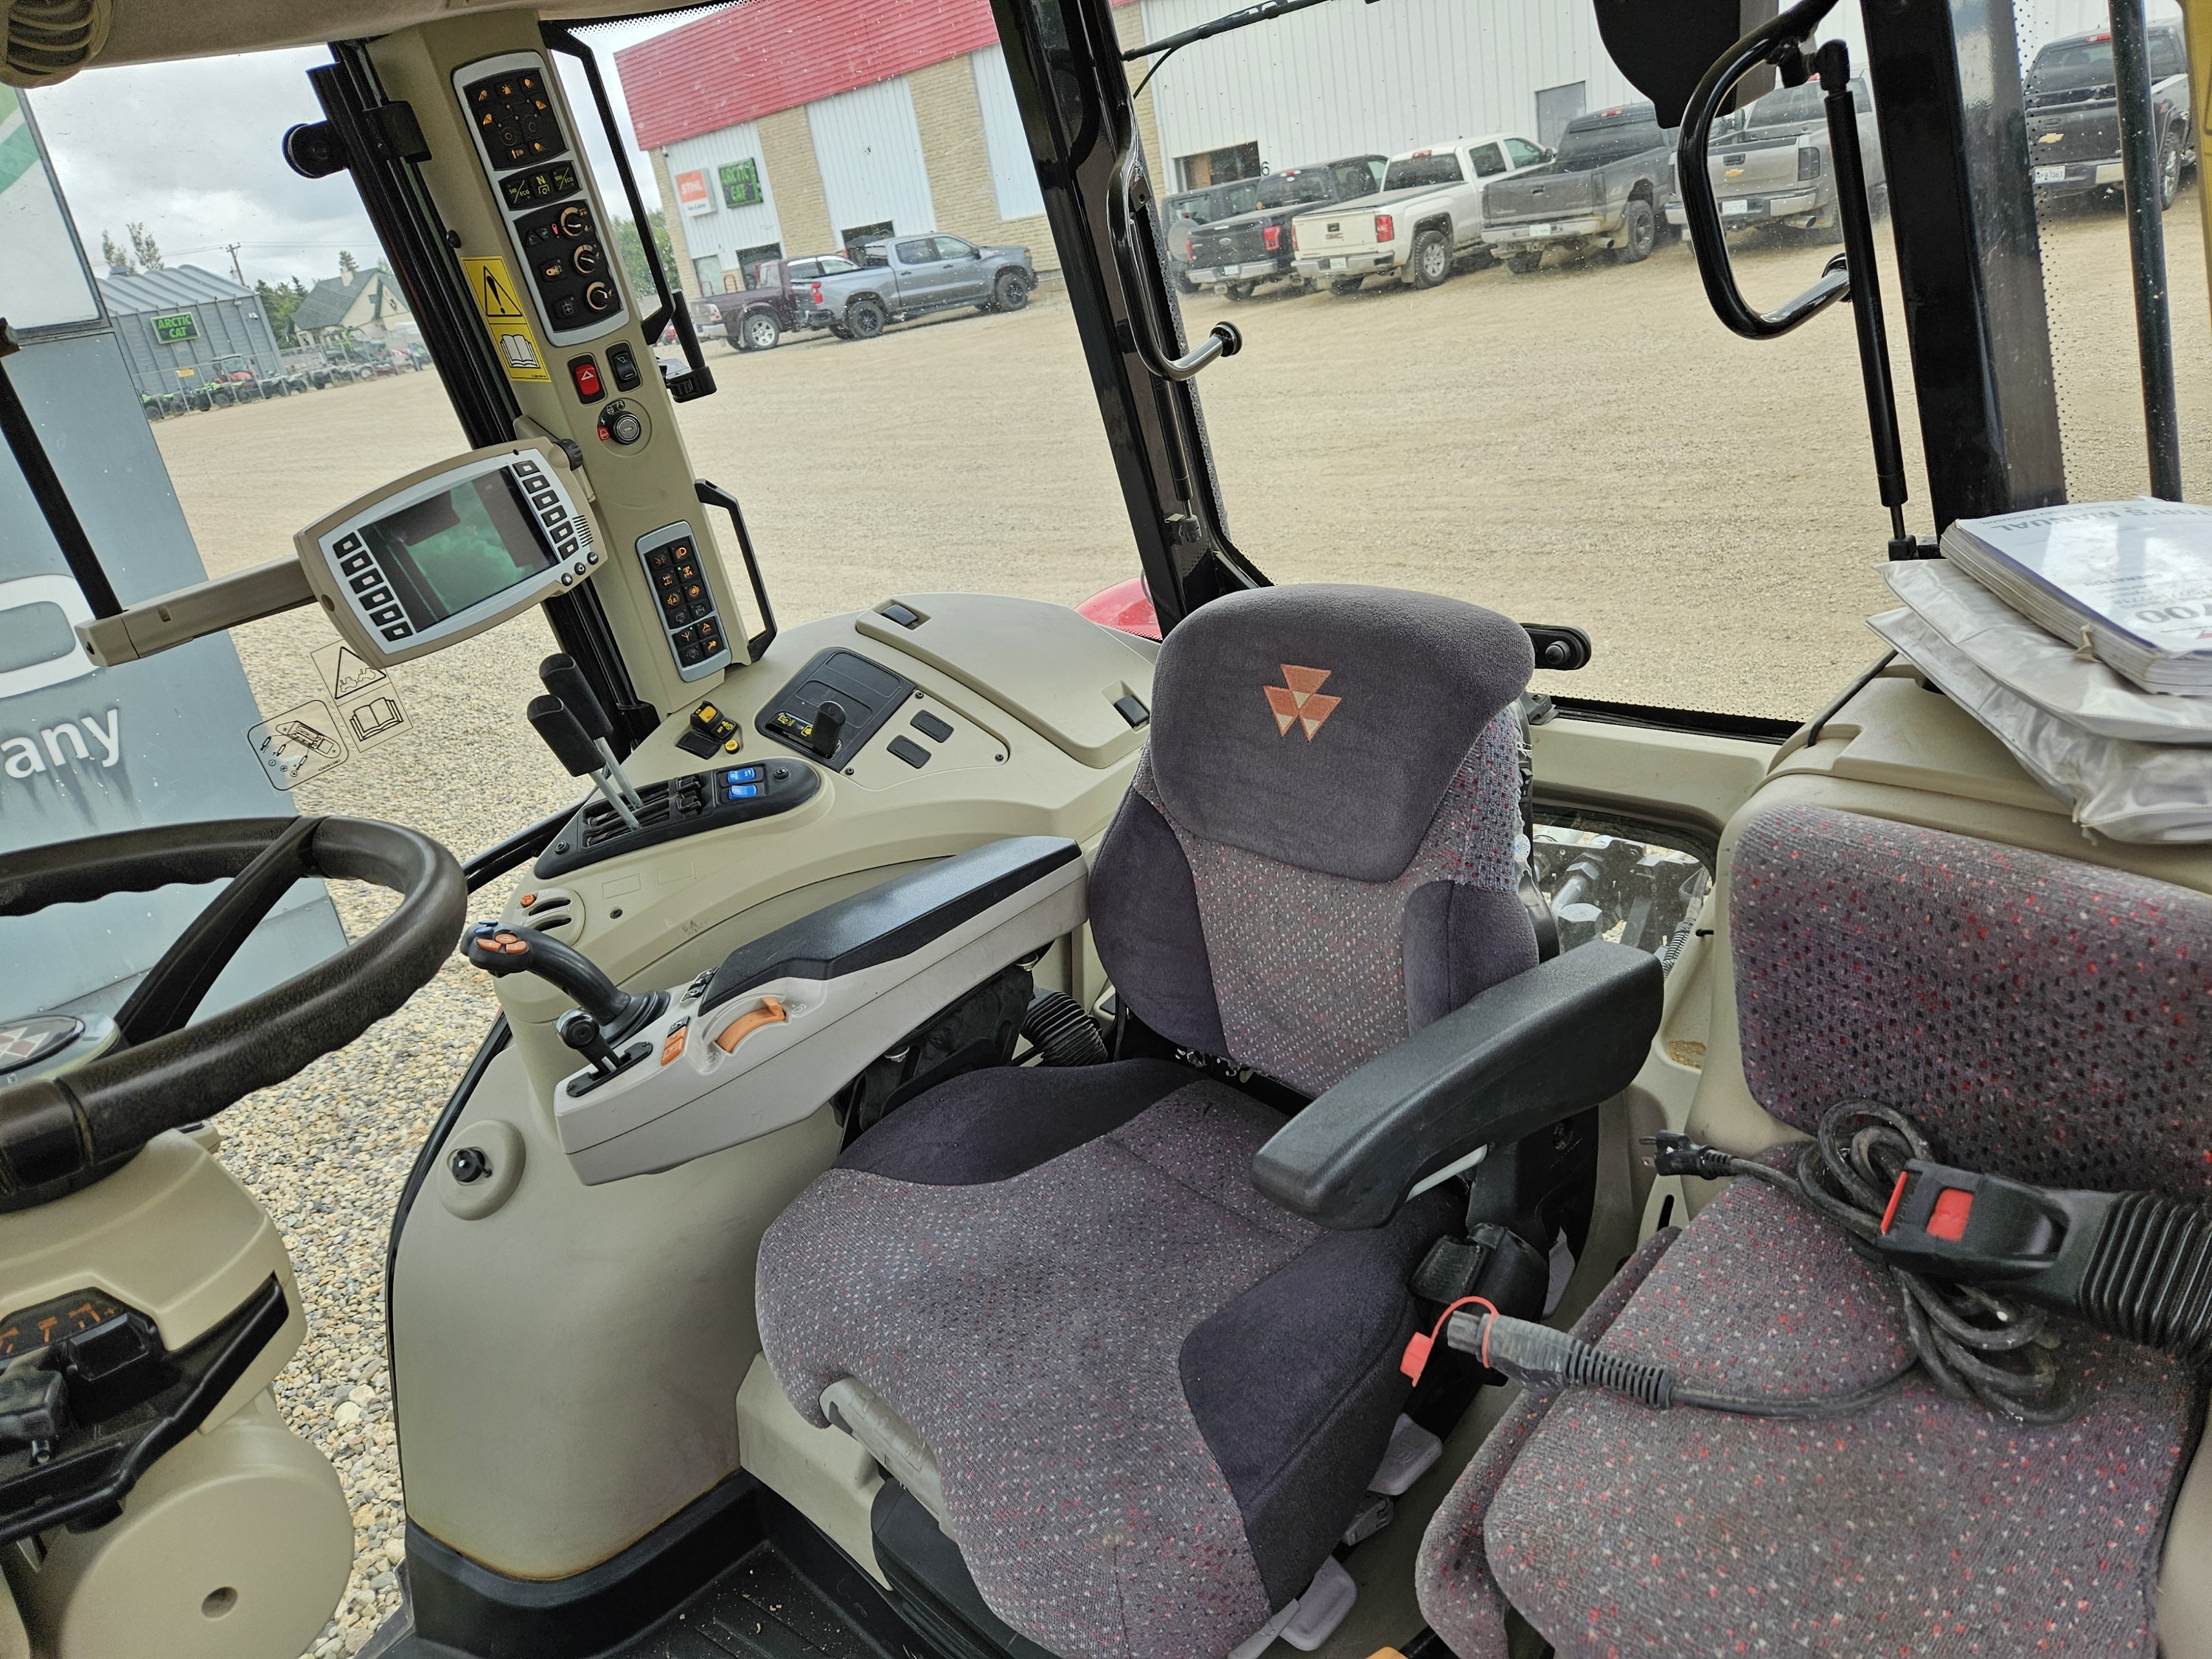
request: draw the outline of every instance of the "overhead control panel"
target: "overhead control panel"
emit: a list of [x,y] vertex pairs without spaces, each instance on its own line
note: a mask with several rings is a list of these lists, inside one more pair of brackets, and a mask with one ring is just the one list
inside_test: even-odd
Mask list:
[[297,533],[294,542],[308,584],[347,642],[371,663],[385,667],[426,653],[483,630],[593,574],[602,556],[577,476],[551,442],[533,440],[490,447],[410,476],[351,503]]
[[563,125],[546,60],[538,53],[524,52],[481,59],[453,70],[453,82],[513,241],[520,256],[551,344],[562,348],[599,337],[630,320],[620,283],[613,273],[614,254],[587,190],[580,154]]

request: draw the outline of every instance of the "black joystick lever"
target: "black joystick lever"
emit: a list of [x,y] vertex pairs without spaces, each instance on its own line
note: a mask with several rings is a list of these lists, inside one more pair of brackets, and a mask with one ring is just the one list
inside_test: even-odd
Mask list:
[[510,928],[493,921],[474,923],[463,942],[462,954],[469,963],[495,976],[528,971],[544,980],[579,1005],[559,1020],[556,1029],[565,1043],[582,1054],[602,1076],[611,1076],[629,1061],[615,1048],[659,1012],[663,994],[634,994],[622,991],[599,968],[574,947],[526,927]]
[[835,755],[841,743],[842,732],[848,718],[844,705],[833,699],[823,701],[817,708],[808,739],[809,745],[818,756],[827,758]]

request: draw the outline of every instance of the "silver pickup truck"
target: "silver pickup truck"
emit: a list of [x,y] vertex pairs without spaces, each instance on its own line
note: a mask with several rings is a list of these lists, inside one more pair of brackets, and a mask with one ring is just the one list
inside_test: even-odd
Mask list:
[[980,247],[957,236],[933,234],[892,239],[866,244],[854,269],[820,276],[810,285],[810,294],[831,332],[845,338],[868,339],[880,335],[888,324],[939,311],[969,307],[983,310],[1015,311],[1024,307],[1037,277],[1030,250],[1024,247]]
[[1610,248],[1619,264],[1646,259],[1657,244],[1661,209],[1671,191],[1674,135],[1657,127],[1653,105],[1642,103],[1584,114],[1568,123],[1553,161],[1530,172],[1490,185],[1483,195],[1484,237],[1492,252],[1518,275],[1533,272],[1551,246],[1579,252],[1595,247]]
[[[1841,240],[1834,167],[1821,90],[1815,82],[1798,88],[1777,89],[1717,125],[1708,147],[1708,169],[1725,230],[1769,223],[1793,226],[1824,240]],[[1863,77],[1851,81],[1863,162],[1870,196],[1879,211],[1887,190],[1869,91]],[[1687,222],[1676,190],[1667,208],[1668,222],[1680,228]]]

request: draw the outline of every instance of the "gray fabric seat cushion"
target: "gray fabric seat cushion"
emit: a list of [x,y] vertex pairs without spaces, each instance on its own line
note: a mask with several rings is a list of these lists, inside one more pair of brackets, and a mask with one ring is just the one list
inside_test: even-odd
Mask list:
[[[1686,1408],[1655,1413],[1609,1395],[1572,1390],[1524,1415],[1518,1444],[1487,1447],[1431,1527],[1419,1590],[1429,1617],[1463,1659],[1503,1656],[1500,1593],[1567,1659],[1673,1659],[1731,1652],[2150,1654],[2154,1593],[2166,1513],[2197,1425],[2197,1393],[2181,1366],[2144,1348],[2077,1329],[2069,1332],[2063,1361],[2082,1379],[2083,1410],[2068,1424],[2025,1428],[1942,1395],[1917,1375],[1894,1395],[1845,1417],[1800,1420],[1748,1418]],[[1863,1388],[1895,1368],[1903,1354],[1894,1290],[1824,1224],[1770,1188],[1737,1181],[1662,1256],[1605,1332],[1601,1346],[1666,1362],[1700,1383],[1739,1393],[1826,1395]]]
[[955,1079],[910,1103],[861,1138],[772,1225],[763,1244],[757,1298],[764,1351],[788,1396],[817,1424],[822,1389],[849,1375],[885,1399],[932,1446],[959,1547],[984,1597],[1006,1623],[1065,1659],[1219,1659],[1304,1588],[1361,1499],[1407,1391],[1395,1364],[1413,1325],[1406,1278],[1426,1246],[1456,1218],[1441,1194],[1416,1201],[1376,1233],[1328,1235],[1264,1200],[1249,1183],[1250,1159],[1282,1119],[1243,1094],[1179,1065],[1148,1060],[1066,1070],[995,1069]]

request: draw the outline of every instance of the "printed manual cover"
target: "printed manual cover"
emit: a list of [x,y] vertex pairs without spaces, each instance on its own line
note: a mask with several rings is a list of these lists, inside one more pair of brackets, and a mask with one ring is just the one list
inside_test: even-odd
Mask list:
[[2085,646],[2117,672],[2149,691],[2212,696],[2212,507],[2141,498],[2125,501],[2078,504],[1956,522],[1943,536],[1944,555],[2037,623],[2072,645]]

